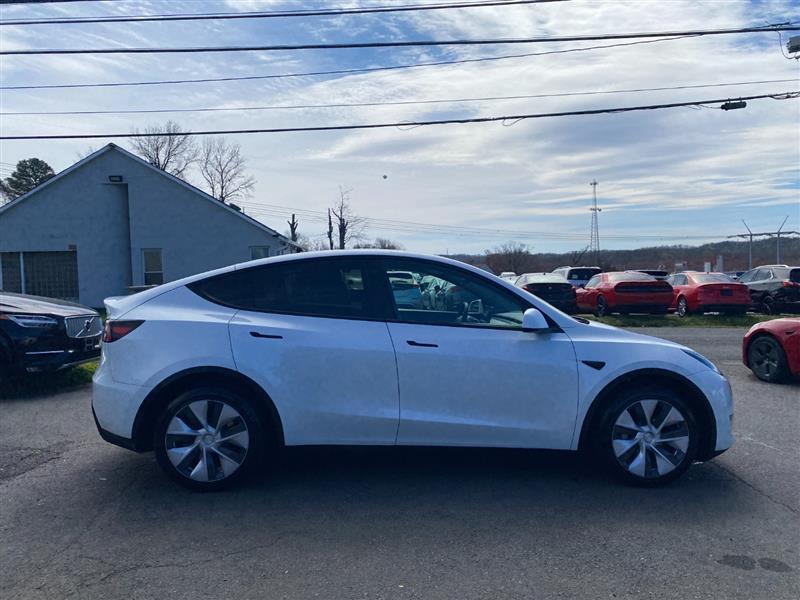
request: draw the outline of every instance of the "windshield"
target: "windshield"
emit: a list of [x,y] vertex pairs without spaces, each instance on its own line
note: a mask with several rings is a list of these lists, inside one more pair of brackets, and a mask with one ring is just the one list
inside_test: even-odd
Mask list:
[[598,268],[576,268],[574,269],[570,269],[568,273],[568,280],[588,280],[593,276],[602,271]]
[[701,284],[708,283],[732,283],[733,281],[730,277],[724,274],[720,273],[703,273],[699,274],[695,274],[691,276],[693,280],[697,283]]
[[624,272],[620,273],[614,273],[608,274],[608,280],[613,283],[624,281],[655,281],[655,278],[644,273],[638,272]]

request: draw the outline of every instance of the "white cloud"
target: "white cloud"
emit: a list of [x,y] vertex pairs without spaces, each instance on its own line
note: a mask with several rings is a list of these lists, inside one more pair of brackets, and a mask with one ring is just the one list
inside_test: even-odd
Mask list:
[[[601,230],[627,234],[720,235],[738,232],[741,217],[768,227],[788,213],[799,229],[800,102],[763,100],[738,111],[676,109],[667,111],[524,121],[507,128],[498,123],[421,128],[238,137],[258,181],[255,201],[322,211],[336,195],[339,183],[351,186],[353,207],[368,216],[423,222],[578,234],[588,231],[588,180],[600,179]],[[776,35],[716,36],[585,52],[324,78],[310,77],[199,85],[3,93],[0,103],[4,111],[302,104],[493,96],[620,89],[799,77],[797,63],[781,57]],[[520,37],[631,31],[732,27],[800,18],[793,2],[574,2],[567,3],[300,20],[279,19],[93,26],[3,28],[3,47],[195,45],[326,40]],[[83,57],[8,57],[2,62],[2,83],[148,80],[324,70],[563,49],[577,44],[543,44],[534,46],[419,48],[393,50],[193,55],[118,55]],[[0,126],[9,133],[122,131],[175,117],[194,130],[394,121],[571,110],[712,98],[797,89],[795,83],[740,87],[484,102],[459,105],[416,105],[234,113],[19,118],[4,117]],[[35,154],[64,169],[87,142],[4,143],[0,147],[5,163]],[[428,236],[379,231],[422,251],[482,250],[498,238]],[[203,2],[196,12],[274,10],[301,6],[296,2]],[[157,2],[101,4],[97,11],[139,13],[176,12],[170,3]],[[13,16],[67,15],[75,7],[16,9]],[[575,242],[553,243],[533,240],[539,249],[574,246]],[[307,234],[322,231],[321,225],[309,221]]]

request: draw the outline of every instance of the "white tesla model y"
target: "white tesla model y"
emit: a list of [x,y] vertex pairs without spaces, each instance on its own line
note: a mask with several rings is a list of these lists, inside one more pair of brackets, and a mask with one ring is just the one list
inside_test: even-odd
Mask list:
[[[252,261],[168,283],[128,297],[108,299],[101,365],[94,377],[93,409],[99,432],[105,440],[138,451],[154,450],[161,467],[175,480],[198,490],[227,486],[254,470],[277,445],[384,445],[471,446],[588,450],[626,481],[648,485],[676,479],[692,462],[710,459],[731,446],[732,398],[728,381],[710,361],[687,347],[568,316],[514,285],[468,265],[438,257],[386,251],[304,253]],[[397,299],[389,273],[410,272],[416,286],[436,285],[437,303],[410,305]]]

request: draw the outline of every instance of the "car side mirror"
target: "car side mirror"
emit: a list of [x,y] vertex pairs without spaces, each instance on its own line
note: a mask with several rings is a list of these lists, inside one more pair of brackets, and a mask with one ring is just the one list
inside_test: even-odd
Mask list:
[[482,299],[477,299],[469,302],[467,313],[471,315],[480,315],[484,314],[484,308],[483,304]]
[[523,314],[522,327],[523,331],[530,332],[534,332],[549,329],[549,325],[543,314],[537,308],[528,308]]

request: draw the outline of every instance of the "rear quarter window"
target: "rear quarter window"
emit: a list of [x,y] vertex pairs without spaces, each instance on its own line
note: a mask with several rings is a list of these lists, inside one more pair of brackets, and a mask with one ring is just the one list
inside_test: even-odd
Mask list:
[[354,261],[291,261],[286,263],[251,268],[227,273],[189,284],[190,289],[207,300],[237,309],[314,316],[362,318],[371,318],[376,310],[366,283],[367,279],[364,269]]

